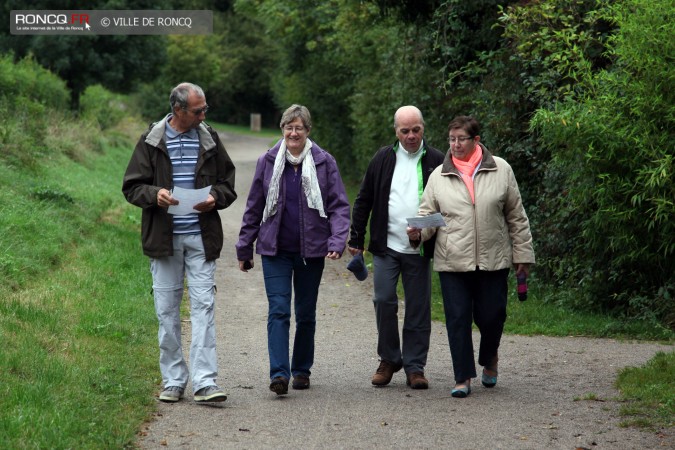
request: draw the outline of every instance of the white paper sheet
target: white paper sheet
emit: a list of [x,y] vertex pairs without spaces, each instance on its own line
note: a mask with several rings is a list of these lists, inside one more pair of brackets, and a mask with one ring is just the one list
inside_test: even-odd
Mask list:
[[169,214],[178,215],[184,215],[192,213],[200,213],[192,207],[207,200],[212,186],[208,186],[200,189],[186,189],[179,187],[175,187],[172,192],[172,197],[178,200],[180,204],[169,206],[168,211]]
[[430,228],[443,227],[445,226],[445,222],[442,215],[439,213],[435,213],[427,216],[407,218],[408,226],[415,228]]

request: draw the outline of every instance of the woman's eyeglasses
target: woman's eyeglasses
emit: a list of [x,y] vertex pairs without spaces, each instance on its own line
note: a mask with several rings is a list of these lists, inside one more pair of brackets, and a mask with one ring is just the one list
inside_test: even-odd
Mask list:
[[470,140],[474,139],[473,138],[468,136],[462,136],[458,137],[451,137],[448,139],[448,143],[451,144],[457,143],[462,144],[467,141]]
[[305,127],[303,126],[284,126],[283,129],[286,132],[292,133],[293,132],[297,133],[301,133],[305,131]]

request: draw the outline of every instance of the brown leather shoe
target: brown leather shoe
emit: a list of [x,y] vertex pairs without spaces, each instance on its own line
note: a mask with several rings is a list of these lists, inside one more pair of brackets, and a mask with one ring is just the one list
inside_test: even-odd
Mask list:
[[383,386],[389,384],[392,378],[394,373],[399,371],[402,367],[402,363],[397,365],[385,360],[381,360],[378,368],[372,378],[372,384],[378,386]]
[[292,388],[296,390],[301,390],[308,389],[310,386],[310,380],[308,376],[304,375],[297,375],[293,377]]
[[288,379],[284,377],[275,377],[271,382],[269,388],[273,392],[274,392],[278,395],[284,395],[288,393]]
[[428,389],[428,380],[424,376],[424,372],[416,372],[407,374],[407,385],[414,389]]

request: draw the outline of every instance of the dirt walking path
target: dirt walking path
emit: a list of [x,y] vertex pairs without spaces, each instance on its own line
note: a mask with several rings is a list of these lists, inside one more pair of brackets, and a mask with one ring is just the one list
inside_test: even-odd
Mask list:
[[[426,373],[431,385],[425,392],[407,389],[403,372],[396,373],[389,387],[374,388],[369,381],[378,364],[372,294],[372,277],[360,283],[346,269],[348,255],[335,262],[327,262],[320,291],[317,317],[316,354],[311,389],[278,397],[269,390],[266,326],[267,305],[258,256],[255,268],[247,274],[238,271],[234,248],[256,160],[270,145],[270,139],[223,135],[224,143],[237,167],[236,188],[240,199],[222,213],[225,233],[225,248],[218,264],[216,318],[220,375],[218,382],[229,393],[227,402],[205,406],[194,403],[189,385],[184,399],[176,404],[159,403],[156,418],[145,426],[137,445],[143,449],[382,448],[517,449],[642,449],[675,448],[673,429],[653,432],[620,427],[618,392],[612,387],[618,368],[643,365],[658,351],[674,352],[675,346],[646,343],[630,343],[604,339],[504,336],[500,350],[500,373],[498,387],[487,390],[475,379],[472,394],[466,399],[451,398],[452,370],[444,324],[434,323]],[[189,349],[189,321],[184,323],[184,348]],[[598,400],[577,400],[592,397]]]

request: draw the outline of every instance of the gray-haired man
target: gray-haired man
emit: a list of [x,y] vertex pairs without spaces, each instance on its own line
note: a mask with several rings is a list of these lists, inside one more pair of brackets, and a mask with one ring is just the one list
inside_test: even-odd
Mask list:
[[[208,108],[203,90],[199,86],[189,83],[181,83],[173,89],[170,95],[171,112],[161,120],[151,125],[137,143],[125,173],[122,190],[127,200],[142,209],[142,243],[144,254],[150,257],[155,307],[159,323],[160,368],[164,387],[159,399],[166,402],[178,402],[182,397],[191,372],[195,402],[226,401],[227,395],[216,385],[217,369],[216,344],[214,324],[215,284],[215,261],[220,255],[223,243],[222,225],[218,211],[227,207],[235,200],[235,168],[216,132],[203,122]],[[167,208],[180,202],[172,196],[174,187],[197,189],[208,186],[210,190],[207,200],[192,206],[194,211],[183,215],[170,215]],[[189,370],[183,355],[181,340],[180,306],[183,294],[183,279],[187,277],[192,333]]]

